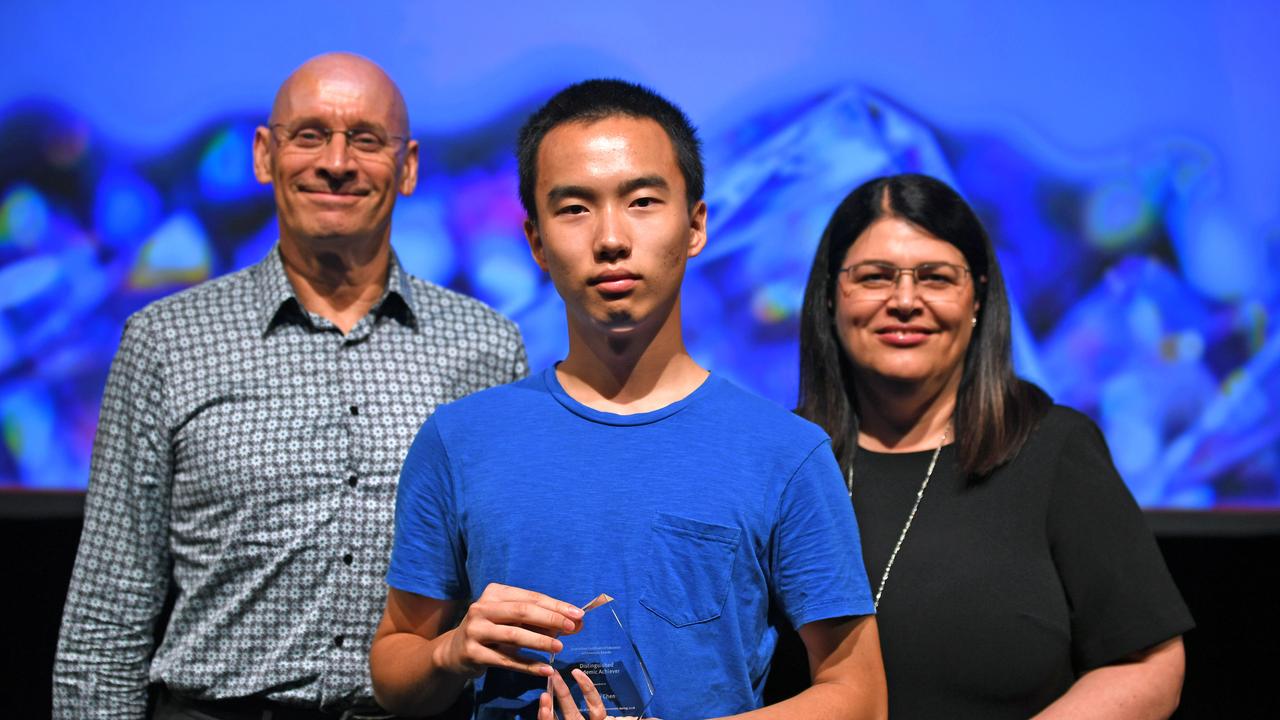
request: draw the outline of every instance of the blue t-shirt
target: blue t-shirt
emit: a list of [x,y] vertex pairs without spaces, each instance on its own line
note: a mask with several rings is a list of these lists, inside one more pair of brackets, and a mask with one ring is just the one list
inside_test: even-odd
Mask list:
[[[395,539],[388,575],[390,586],[427,597],[471,601],[492,581],[533,590],[579,606],[604,592],[616,598],[612,606],[642,656],[656,689],[648,714],[670,720],[736,713],[759,707],[777,635],[768,615],[775,610],[797,627],[816,620],[874,613],[854,515],[826,436],[818,427],[714,375],[687,397],[654,412],[620,415],[594,410],[568,397],[551,369],[518,382],[486,390],[439,408],[419,433],[404,462],[397,498]],[[491,669],[477,685],[477,717],[517,717],[508,709],[536,699],[546,680]],[[588,614],[586,623],[611,621],[603,607]],[[565,637],[565,656],[573,651],[573,637]]]

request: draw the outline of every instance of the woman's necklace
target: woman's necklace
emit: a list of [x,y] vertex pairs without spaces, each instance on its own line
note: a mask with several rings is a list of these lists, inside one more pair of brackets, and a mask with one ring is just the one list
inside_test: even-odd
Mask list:
[[[923,481],[917,493],[915,501],[890,555],[874,598],[874,607],[878,610],[880,599],[892,567],[916,514],[926,488],[930,480],[940,453],[948,438],[949,430],[944,430],[939,444],[933,454]],[[853,468],[851,462],[847,475],[847,487],[850,500],[852,501],[853,475]]]

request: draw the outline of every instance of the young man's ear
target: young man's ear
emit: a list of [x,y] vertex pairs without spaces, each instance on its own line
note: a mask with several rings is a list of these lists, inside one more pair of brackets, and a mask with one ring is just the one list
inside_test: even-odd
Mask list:
[[547,268],[544,252],[539,229],[536,220],[527,217],[523,225],[523,229],[533,258],[539,267],[545,272]]
[[688,254],[690,258],[697,256],[705,246],[707,239],[706,225],[707,215],[707,206],[705,200],[699,200],[692,208],[690,212],[690,236]]
[[253,168],[256,180],[261,184],[268,184],[272,183],[271,133],[270,129],[264,126],[258,126],[254,132],[253,145]]

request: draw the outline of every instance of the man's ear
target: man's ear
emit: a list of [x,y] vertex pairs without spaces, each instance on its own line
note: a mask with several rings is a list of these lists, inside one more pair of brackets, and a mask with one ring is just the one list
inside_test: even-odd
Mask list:
[[253,145],[253,168],[255,177],[260,184],[270,184],[272,180],[271,133],[270,129],[264,126],[258,126],[254,132]]
[[690,211],[690,236],[688,254],[690,258],[697,256],[705,246],[707,239],[706,225],[707,217],[707,206],[705,200],[699,200]]
[[531,218],[526,218],[523,225],[523,229],[533,258],[539,267],[545,272],[547,269],[543,246],[537,221]]
[[419,159],[419,143],[415,140],[410,139],[407,143],[405,157],[399,187],[400,194],[407,196],[411,195],[416,187],[418,177]]

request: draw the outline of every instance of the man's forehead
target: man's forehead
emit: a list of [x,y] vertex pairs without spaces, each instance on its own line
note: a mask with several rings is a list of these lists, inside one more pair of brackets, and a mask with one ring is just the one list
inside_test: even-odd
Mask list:
[[[537,163],[540,171],[551,170],[575,170],[578,163],[569,160],[585,160],[588,167],[599,164],[614,165],[609,159],[615,159],[632,168],[638,163],[646,168],[646,174],[666,170],[678,175],[678,164],[673,143],[661,125],[649,118],[624,115],[611,115],[604,118],[587,120],[576,120],[557,125],[547,132],[539,146]],[[583,152],[565,152],[572,148]],[[539,177],[540,183],[550,178]]]
[[[319,77],[312,80],[299,82],[290,87],[285,98],[289,109],[296,111],[307,108],[318,107],[361,108],[366,105],[378,106],[367,101],[375,99],[376,89],[349,77]],[[380,108],[386,109],[385,101]]]
[[594,136],[587,143],[588,149],[598,152],[616,152],[625,149],[629,142],[629,137],[619,133],[609,133]]
[[299,77],[287,87],[281,98],[283,102],[279,109],[296,112],[317,108],[337,107],[347,109],[361,108],[367,106],[377,108],[384,112],[389,108],[385,101],[377,104],[378,88],[370,83],[348,76],[315,76]]

